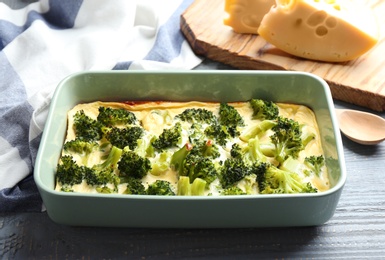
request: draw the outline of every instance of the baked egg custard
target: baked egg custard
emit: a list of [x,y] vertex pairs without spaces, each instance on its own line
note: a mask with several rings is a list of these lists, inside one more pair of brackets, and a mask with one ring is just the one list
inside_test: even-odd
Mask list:
[[55,190],[65,192],[144,195],[189,196],[255,195],[272,194],[307,193],[323,192],[330,188],[327,169],[319,131],[315,115],[311,109],[303,105],[279,103],[258,99],[252,99],[248,101],[225,103],[191,101],[187,102],[136,101],[130,102],[97,102],[78,104],[68,112],[68,125],[61,156],[57,166],[55,179],[56,183]]

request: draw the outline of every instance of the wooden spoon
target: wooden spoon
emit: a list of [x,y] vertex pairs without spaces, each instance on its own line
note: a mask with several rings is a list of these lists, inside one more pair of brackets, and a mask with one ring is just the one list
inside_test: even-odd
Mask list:
[[379,116],[369,113],[359,111],[355,110],[341,109],[336,109],[336,112],[339,123],[340,130],[344,135],[353,141],[365,145],[374,145],[379,143],[385,140],[385,119]]

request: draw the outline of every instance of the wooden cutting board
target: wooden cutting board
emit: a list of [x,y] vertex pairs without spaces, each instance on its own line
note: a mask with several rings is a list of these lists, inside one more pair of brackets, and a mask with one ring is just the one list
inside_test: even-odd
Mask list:
[[310,72],[321,77],[327,81],[332,92],[333,98],[378,111],[385,111],[385,0],[363,0],[372,10],[378,21],[381,36],[377,45],[366,54],[353,61],[341,63],[329,63],[312,61],[298,58],[285,53],[276,48],[257,35],[241,34],[234,33],[231,28],[223,24],[223,19],[227,15],[224,10],[224,0],[196,0],[181,16],[181,29],[196,54],[245,70],[282,70]]

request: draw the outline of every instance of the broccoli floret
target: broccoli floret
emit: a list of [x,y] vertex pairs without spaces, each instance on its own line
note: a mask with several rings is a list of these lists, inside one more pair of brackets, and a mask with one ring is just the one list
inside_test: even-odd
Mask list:
[[279,109],[277,105],[275,103],[271,101],[267,101],[259,99],[251,99],[249,102],[253,110],[253,119],[268,120],[272,120],[277,119],[277,118],[279,114]]
[[239,113],[234,107],[229,105],[225,103],[221,103],[219,106],[219,124],[227,128],[227,132],[231,137],[235,137],[239,135],[241,133],[238,131],[238,127],[242,126],[246,125],[245,124],[242,117]]
[[98,143],[93,141],[88,142],[83,140],[77,139],[69,141],[68,141],[64,144],[63,149],[68,152],[69,152],[77,153],[82,155],[90,154],[97,146],[98,148]]
[[321,168],[325,165],[325,160],[324,156],[320,155],[318,156],[310,156],[305,158],[304,162],[306,166],[308,166],[315,175],[320,176],[320,174],[322,170]]
[[88,141],[95,141],[100,140],[103,136],[102,127],[101,123],[96,120],[93,119],[86,115],[83,110],[80,110],[75,113],[74,117],[74,124],[73,122],[76,138],[77,139]]
[[226,189],[230,187],[235,185],[246,176],[251,173],[251,167],[244,162],[243,160],[235,158],[228,158],[224,163],[220,170],[220,175],[219,177],[220,183],[224,189]]
[[108,168],[101,170],[92,169],[92,168],[88,171],[86,171],[84,178],[88,185],[97,186],[101,186],[110,183],[114,184],[115,188],[119,183],[120,181],[118,177],[114,172],[112,169]]
[[117,125],[126,125],[133,124],[137,121],[135,114],[125,109],[115,109],[107,107],[99,107],[99,113],[97,119],[99,122],[105,126],[107,126],[111,127]]
[[191,184],[196,178],[200,178],[206,181],[208,186],[212,182],[217,178],[217,169],[215,165],[210,156],[204,157],[204,152],[188,143],[173,154],[170,161],[170,166],[181,176],[189,176]]
[[[220,180],[221,185],[224,190],[224,194],[221,195],[243,195],[257,193],[257,185],[258,187],[257,178],[257,172],[264,172],[265,168],[262,167],[266,164],[257,162],[251,165],[247,164],[243,160],[235,158],[231,158],[226,160],[222,169]],[[237,186],[239,185],[244,186],[245,191]]]
[[190,130],[189,128],[189,142],[192,144],[196,144],[202,142],[206,137],[206,136],[204,132],[203,126],[199,123],[193,123],[191,126]]
[[132,178],[127,178],[126,183],[127,181],[127,187],[123,194],[141,195],[145,195],[146,194],[146,190],[141,180],[140,179]]
[[302,133],[301,132],[300,127],[298,122],[287,118],[279,117],[277,121],[277,125],[275,125],[272,129],[274,132],[274,134],[270,136],[271,140],[275,147],[274,152],[274,156],[277,161],[281,163],[289,157],[287,156],[292,156],[293,158],[297,158],[300,151],[302,151],[304,147],[301,137]]
[[303,189],[303,193],[317,193],[318,191],[318,189],[314,187],[313,186],[310,182],[307,182],[306,184],[306,188]]
[[204,145],[200,147],[201,149],[202,154],[204,157],[208,157],[214,159],[220,157],[220,154],[218,146],[214,144],[215,143],[211,140],[207,140]]
[[64,185],[66,186],[62,186],[60,190],[60,191],[65,192],[74,192],[73,188],[70,186]]
[[57,165],[56,177],[57,181],[63,185],[64,186],[70,186],[81,183],[88,168],[84,166],[80,166],[74,161],[72,156],[68,155],[65,155],[61,157],[61,161],[62,162]]
[[270,164],[264,163],[260,166],[262,167],[257,172],[257,178],[259,190],[261,194],[275,194],[298,193],[314,193],[318,191],[309,183],[302,181],[298,174],[280,169]]
[[97,142],[91,141],[86,141],[79,139],[69,141],[65,142],[63,148],[65,152],[72,154],[78,154],[82,159],[82,163],[83,165],[87,165],[88,159],[90,154],[99,146]]
[[119,161],[122,151],[122,150],[116,147],[112,147],[110,152],[107,158],[103,163],[93,166],[92,168],[84,166],[80,166],[74,161],[72,156],[66,155],[61,158],[62,163],[58,165],[56,177],[61,184],[71,186],[75,184],[80,184],[84,178],[88,185],[98,186],[105,185],[108,183],[113,183],[116,187],[119,183],[119,178],[115,175],[114,170],[117,166],[117,162]]
[[251,166],[250,175],[254,175],[256,176],[256,180],[258,181],[258,177],[260,174],[264,174],[271,165],[270,163],[266,162],[256,162]]
[[242,117],[239,113],[234,107],[229,105],[225,103],[221,103],[219,109],[219,122],[221,125],[230,126],[244,126],[244,122]]
[[204,157],[190,153],[186,157],[183,164],[183,172],[179,172],[179,175],[185,176],[189,176],[191,184],[192,183],[193,183],[195,179],[199,178],[205,181],[206,181],[207,185],[211,184],[217,177],[218,173],[217,174],[217,169],[214,163],[211,158]]
[[193,148],[193,147],[190,143],[186,143],[185,145],[175,152],[173,154],[170,161],[170,165],[172,169],[173,169],[180,174],[183,173],[184,165],[184,164],[186,157],[190,152]]
[[205,128],[204,132],[207,137],[211,138],[217,142],[220,146],[225,146],[229,139],[238,136],[240,133],[237,127],[244,126],[244,122],[242,117],[237,110],[233,107],[225,103],[220,103],[218,122],[214,122]]
[[227,145],[226,144],[230,137],[231,139],[231,135],[228,131],[228,128],[225,126],[215,123],[216,124],[212,124],[205,128],[204,133],[210,138],[214,139],[219,145],[223,146]]
[[217,120],[216,116],[210,111],[206,109],[198,108],[190,108],[192,109],[187,109],[182,112],[182,113],[177,115],[176,118],[178,118],[183,121],[185,121],[191,123],[206,123],[208,124],[215,123]]
[[171,183],[165,180],[156,180],[156,181],[150,184],[147,189],[147,195],[155,195],[172,196],[176,195],[174,191],[173,190]]
[[230,152],[230,156],[233,158],[237,159],[241,159],[241,161],[243,156],[242,151],[242,149],[238,143],[234,143],[231,148]]
[[122,153],[122,149],[114,146],[113,145],[106,159],[103,163],[95,165],[89,170],[85,172],[84,178],[87,184],[94,186],[101,186],[110,183],[114,184],[116,188],[120,181],[118,176],[114,172],[118,165],[118,161],[120,160]]
[[120,176],[126,176],[139,179],[143,178],[151,169],[151,163],[148,158],[143,157],[134,152],[130,150],[124,150],[121,157],[120,161],[118,163],[118,168],[120,172]]
[[234,107],[229,105],[225,103],[221,103],[219,109],[219,123],[227,128],[227,132],[229,133],[231,137],[235,137],[239,135],[241,133],[238,131],[238,127],[244,126],[244,121],[242,117],[239,113]]
[[154,141],[153,140],[152,145],[156,150],[161,151],[167,148],[176,147],[177,147],[179,142],[181,141],[182,135],[182,127],[181,125],[178,121],[174,126],[168,129],[164,129],[160,136]]
[[221,195],[247,195],[247,193],[245,192],[240,188],[236,186],[232,186],[228,188],[223,190],[221,193]]
[[131,150],[134,150],[138,145],[138,139],[142,138],[144,134],[144,132],[143,128],[137,126],[133,126],[131,127],[121,128],[113,127],[109,129],[106,133],[105,138],[113,145],[120,148],[121,149],[128,146]]
[[200,142],[195,145],[192,150],[191,153],[205,157],[207,157],[213,159],[220,157],[220,154],[218,146],[211,140],[207,140],[207,141]]

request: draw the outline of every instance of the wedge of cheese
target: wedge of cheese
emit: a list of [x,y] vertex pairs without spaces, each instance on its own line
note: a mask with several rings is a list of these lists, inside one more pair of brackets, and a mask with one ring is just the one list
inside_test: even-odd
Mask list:
[[270,9],[275,3],[275,0],[225,0],[225,10],[228,14],[228,17],[224,19],[224,24],[230,26],[235,32],[240,33],[246,33],[257,34],[258,29],[262,20],[264,16]]
[[372,13],[364,6],[360,5],[352,0],[276,0],[276,4],[264,17],[258,30],[258,34],[271,44],[284,51],[293,55],[308,59],[332,62],[339,62],[348,61],[356,58],[363,54],[373,47],[378,42],[378,27]]

